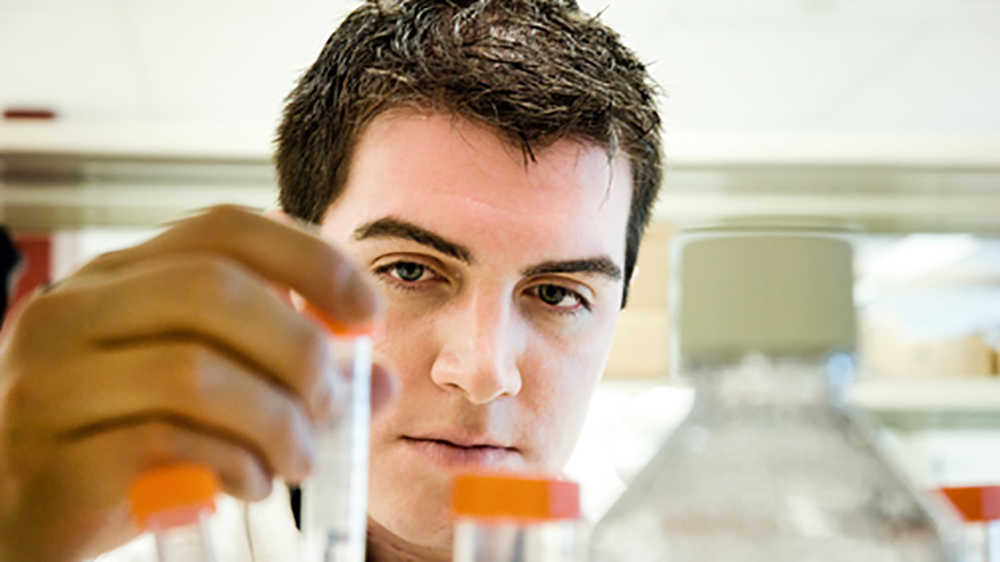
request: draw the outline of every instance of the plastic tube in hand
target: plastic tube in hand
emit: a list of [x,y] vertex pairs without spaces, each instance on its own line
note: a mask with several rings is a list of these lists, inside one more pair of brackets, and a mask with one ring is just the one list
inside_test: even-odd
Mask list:
[[220,485],[216,474],[204,466],[187,463],[176,463],[147,471],[138,477],[132,484],[129,495],[133,515],[140,528],[155,535],[159,562],[217,562],[206,529],[206,521],[215,511],[215,496],[219,493]]
[[370,410],[370,385],[372,354],[372,341],[367,332],[350,331],[309,306],[310,313],[325,324],[333,334],[332,340],[336,357],[351,357],[352,373],[342,382],[346,388],[338,417],[325,423],[317,433],[317,455],[314,474],[302,484],[304,548],[306,562],[364,562],[365,556]]

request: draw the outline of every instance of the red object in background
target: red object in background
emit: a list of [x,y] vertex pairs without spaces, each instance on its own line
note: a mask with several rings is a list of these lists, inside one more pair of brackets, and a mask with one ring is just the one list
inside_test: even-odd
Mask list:
[[1000,519],[1000,486],[975,486],[971,487],[962,487],[942,488],[941,490],[956,508],[960,511],[967,522],[986,522]]
[[4,108],[3,115],[4,120],[55,120],[56,114],[53,110],[42,108],[16,107]]
[[30,295],[39,287],[51,281],[52,244],[49,235],[13,235],[14,243],[21,255],[21,263],[18,270],[20,274],[15,284],[11,300],[11,306],[9,310],[14,308],[20,299]]

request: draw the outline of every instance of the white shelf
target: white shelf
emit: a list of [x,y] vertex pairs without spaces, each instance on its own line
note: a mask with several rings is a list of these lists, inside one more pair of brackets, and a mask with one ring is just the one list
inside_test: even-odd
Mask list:
[[872,415],[883,424],[901,429],[958,428],[1000,428],[1000,379],[988,377],[951,377],[939,379],[890,380],[867,380],[856,384],[848,391],[848,400],[860,409]]
[[120,120],[101,122],[24,122],[8,121],[0,124],[0,154],[37,155],[77,155],[102,156],[123,159],[141,157],[163,159],[230,159],[267,162],[271,158],[274,124],[235,122],[225,123],[142,120]]
[[[950,377],[939,379],[921,379],[905,380],[867,379],[853,385],[847,392],[847,401],[857,409],[873,417],[879,424],[904,431],[930,429],[1000,429],[1000,378],[982,377]],[[680,406],[674,404],[662,416],[669,417],[674,426],[682,419],[693,400],[693,390],[667,378],[644,379],[605,379],[600,383],[602,392],[629,400],[639,397],[654,389],[662,388],[674,394],[687,396],[683,412],[675,411]]]
[[678,164],[668,168],[665,187],[654,210],[654,218],[676,224],[709,222],[730,217],[825,217],[871,232],[966,232],[995,234],[1000,226],[1000,215],[994,210],[1000,207],[1000,166],[967,167],[961,166],[924,167],[896,165],[780,165],[731,165],[699,166]]

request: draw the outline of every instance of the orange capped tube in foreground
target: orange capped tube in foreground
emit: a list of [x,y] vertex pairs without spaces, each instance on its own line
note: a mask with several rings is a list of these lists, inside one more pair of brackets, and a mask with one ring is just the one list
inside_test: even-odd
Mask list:
[[492,473],[471,473],[457,476],[453,486],[452,505],[455,518],[453,561],[458,562],[583,562],[586,554],[586,534],[580,519],[579,487],[576,483],[542,476]]
[[133,516],[140,529],[155,534],[159,562],[215,562],[216,558],[206,528],[207,519],[216,511],[215,499],[221,488],[216,474],[205,466],[192,463],[175,463],[146,471],[134,480],[128,493]]

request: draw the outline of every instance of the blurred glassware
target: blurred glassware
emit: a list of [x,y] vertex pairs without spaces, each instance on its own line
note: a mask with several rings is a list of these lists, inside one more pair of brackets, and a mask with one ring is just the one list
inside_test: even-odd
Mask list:
[[855,325],[851,244],[844,238],[824,229],[741,226],[693,229],[679,239],[675,257],[674,339],[675,364],[697,389],[691,414],[594,529],[591,554],[593,562],[697,562],[866,561],[937,562],[958,560],[957,528],[931,499],[918,493],[872,444],[870,432],[845,408],[840,392],[854,374]]
[[364,562],[366,555],[367,507],[372,347],[369,327],[353,331],[310,304],[306,304],[307,314],[321,322],[330,331],[330,342],[336,358],[350,361],[352,371],[339,382],[343,390],[338,417],[324,421],[317,430],[317,457],[313,474],[302,483],[303,550],[305,562]]

